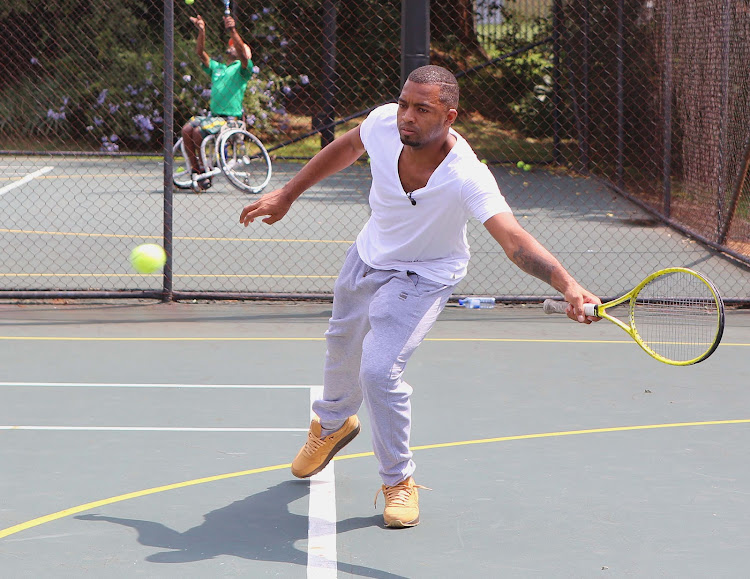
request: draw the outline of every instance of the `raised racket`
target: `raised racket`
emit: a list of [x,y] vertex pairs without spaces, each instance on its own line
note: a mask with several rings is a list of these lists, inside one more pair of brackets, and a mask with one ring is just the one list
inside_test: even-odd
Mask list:
[[[724,325],[724,306],[720,294],[712,282],[702,275],[690,269],[676,267],[661,270],[649,275],[631,291],[621,297],[600,305],[584,303],[584,315],[604,318],[615,324],[629,334],[641,348],[658,361],[668,364],[682,366],[698,363],[709,357],[717,348],[722,337]],[[543,304],[545,313],[565,313],[569,304],[563,301],[547,299]],[[622,310],[619,318],[615,316],[618,305]]]

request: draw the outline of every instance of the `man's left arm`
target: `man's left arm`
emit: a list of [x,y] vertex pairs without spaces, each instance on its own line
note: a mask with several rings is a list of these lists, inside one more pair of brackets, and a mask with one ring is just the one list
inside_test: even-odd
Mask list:
[[225,16],[223,17],[225,28],[229,34],[237,53],[237,56],[240,61],[242,68],[247,69],[249,60],[252,58],[252,52],[249,45],[245,44],[237,31],[235,22],[232,16]]
[[497,214],[485,221],[484,225],[491,235],[501,246],[512,262],[525,272],[547,283],[561,293],[572,306],[568,314],[570,318],[583,323],[589,323],[597,318],[587,318],[583,312],[583,302],[601,304],[597,297],[580,286],[576,281],[547,249],[520,225],[512,213],[505,212]]

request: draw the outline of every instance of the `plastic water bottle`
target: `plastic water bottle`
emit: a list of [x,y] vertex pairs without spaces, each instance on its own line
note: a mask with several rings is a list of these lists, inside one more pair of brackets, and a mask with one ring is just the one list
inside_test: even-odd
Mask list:
[[469,309],[484,309],[493,308],[495,304],[495,297],[473,297],[471,298],[465,298],[459,299],[459,305]]

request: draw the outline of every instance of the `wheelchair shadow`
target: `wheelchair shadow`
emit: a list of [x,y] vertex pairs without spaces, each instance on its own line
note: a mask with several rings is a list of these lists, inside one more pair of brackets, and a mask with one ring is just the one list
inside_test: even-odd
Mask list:
[[[77,520],[108,522],[132,528],[138,532],[138,542],[143,545],[164,550],[148,556],[145,560],[153,563],[187,563],[211,559],[224,554],[251,560],[286,563],[307,566],[307,553],[295,547],[295,542],[308,539],[308,517],[289,512],[288,505],[309,493],[309,481],[286,481],[206,514],[202,524],[180,533],[158,522],[90,514],[75,516]],[[337,534],[374,526],[382,526],[382,516],[356,517],[337,522]],[[402,576],[362,566],[342,564],[342,569],[353,575],[383,579],[406,579]]]

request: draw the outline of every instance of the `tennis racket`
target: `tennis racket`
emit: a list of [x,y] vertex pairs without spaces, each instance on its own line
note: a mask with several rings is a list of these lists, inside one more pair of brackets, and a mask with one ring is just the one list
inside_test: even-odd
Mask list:
[[231,14],[230,4],[230,0],[224,0],[224,15],[228,15],[227,16]]
[[[631,336],[639,346],[655,359],[666,364],[682,366],[698,363],[709,357],[717,348],[722,337],[724,325],[724,305],[719,293],[711,281],[693,270],[675,267],[661,270],[649,275],[631,291],[616,299],[601,305],[584,303],[584,315],[601,317],[617,325]],[[548,299],[544,303],[544,313],[566,313],[568,302]],[[628,310],[622,312],[621,316],[626,322],[607,311],[618,307]]]

